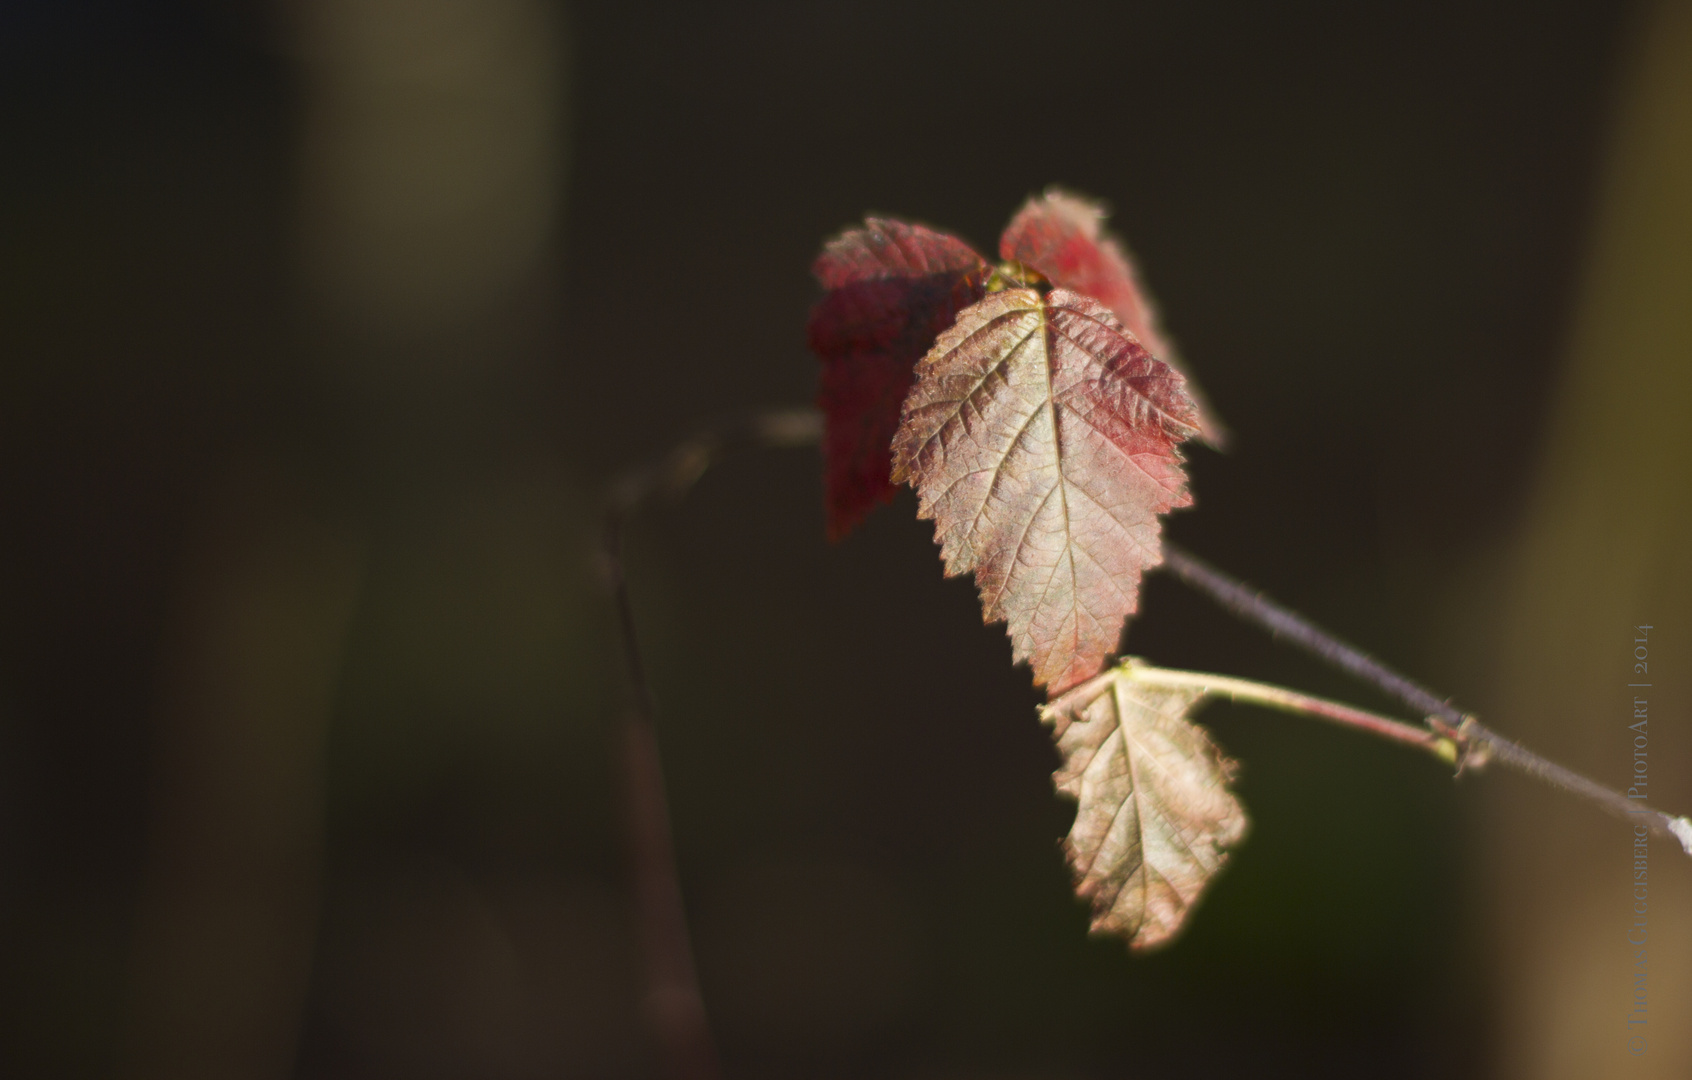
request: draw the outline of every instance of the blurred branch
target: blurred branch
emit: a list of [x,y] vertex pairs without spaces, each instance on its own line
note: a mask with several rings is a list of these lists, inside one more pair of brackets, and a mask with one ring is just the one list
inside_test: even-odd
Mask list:
[[634,879],[638,929],[645,962],[645,1008],[673,1080],[715,1080],[721,1069],[697,979],[677,870],[655,723],[656,708],[639,644],[622,556],[622,541],[627,522],[649,499],[679,499],[723,454],[740,449],[810,445],[821,439],[821,416],[813,409],[793,409],[758,413],[707,428],[655,461],[624,473],[611,485],[603,522],[602,559],[619,621],[631,702],[620,736],[621,766],[624,774],[626,839]]
[[242,460],[219,483],[191,535],[165,667],[164,694],[156,724],[145,877],[134,934],[127,1030],[118,1051],[118,1074],[130,1080],[242,1077],[277,1080],[293,1075],[310,977],[322,890],[327,742],[337,688],[363,579],[364,543],[361,535],[324,509],[320,494],[285,464]]

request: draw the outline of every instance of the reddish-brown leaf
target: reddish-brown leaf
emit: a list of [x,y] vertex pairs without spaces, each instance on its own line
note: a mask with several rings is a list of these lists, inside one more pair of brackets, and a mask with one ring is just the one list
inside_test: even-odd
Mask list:
[[827,526],[831,539],[841,538],[879,504],[890,500],[895,489],[890,482],[890,443],[898,425],[901,405],[912,383],[914,366],[961,309],[981,298],[987,268],[980,255],[956,237],[892,219],[868,218],[865,227],[853,229],[827,244],[812,269],[828,293],[812,314],[809,330],[810,345],[824,363],[818,402],[825,415],[824,449]]
[[963,311],[920,363],[894,444],[894,482],[910,482],[918,493],[920,516],[934,520],[948,576],[974,571],[987,621],[1006,620],[1016,659],[1030,661],[1036,682],[1060,691],[1095,674],[1118,643],[1125,619],[1136,607],[1140,574],[1161,561],[1159,514],[1190,504],[1178,443],[1196,433],[1197,414],[1180,375],[1145,350],[1100,302],[1071,291],[1020,288],[994,293]]
[[[1054,285],[1095,298],[1107,306],[1151,354],[1185,374],[1175,348],[1161,328],[1157,309],[1139,284],[1133,263],[1120,241],[1103,227],[1107,214],[1101,205],[1055,188],[1028,200],[1001,235],[1000,257],[1035,269]],[[1187,389],[1194,398],[1203,439],[1219,447],[1225,434],[1190,381]]]
[[1059,697],[1041,711],[1064,760],[1052,779],[1058,791],[1077,800],[1077,814],[1064,846],[1081,897],[1091,902],[1093,932],[1121,934],[1136,952],[1169,942],[1249,826],[1243,808],[1227,788],[1233,769],[1204,732],[1186,717],[1209,691],[1189,685],[1158,685],[1156,671],[1129,661]]

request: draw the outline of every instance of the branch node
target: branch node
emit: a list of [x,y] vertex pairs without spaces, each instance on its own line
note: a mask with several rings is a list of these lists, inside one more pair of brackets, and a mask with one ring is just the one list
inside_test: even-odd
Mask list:
[[1467,772],[1480,772],[1491,762],[1491,748],[1476,717],[1466,713],[1460,724],[1454,726],[1439,717],[1430,715],[1425,718],[1425,723],[1440,735],[1451,756],[1447,758],[1455,767],[1454,778],[1460,778]]

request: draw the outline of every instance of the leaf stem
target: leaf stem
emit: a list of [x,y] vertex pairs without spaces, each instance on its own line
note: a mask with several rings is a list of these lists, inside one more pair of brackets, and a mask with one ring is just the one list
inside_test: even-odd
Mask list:
[[645,964],[645,1012],[673,1080],[714,1080],[721,1075],[719,1059],[700,992],[679,881],[655,722],[657,711],[640,648],[622,557],[622,540],[627,522],[653,495],[678,498],[724,453],[738,448],[806,445],[820,438],[820,416],[812,409],[796,409],[761,413],[708,427],[655,461],[622,474],[609,488],[603,520],[600,549],[604,574],[616,612],[631,700],[620,734],[619,762],[624,782],[625,843],[633,876],[638,931]]
[[1448,764],[1456,764],[1461,758],[1461,746],[1455,738],[1434,731],[1327,699],[1312,696],[1279,686],[1209,673],[1159,668],[1130,657],[1122,665],[1133,681],[1163,687],[1183,687],[1200,689],[1208,696],[1225,696],[1236,701],[1244,701],[1290,713],[1306,715],[1328,720],[1424,750]]
[[1256,590],[1172,544],[1164,542],[1164,565],[1186,584],[1203,593],[1241,619],[1254,624],[1395,697],[1426,715],[1430,726],[1462,747],[1479,747],[1487,757],[1589,801],[1623,820],[1641,821],[1657,834],[1674,838],[1692,856],[1692,819],[1668,815],[1545,758],[1488,728],[1423,687]]

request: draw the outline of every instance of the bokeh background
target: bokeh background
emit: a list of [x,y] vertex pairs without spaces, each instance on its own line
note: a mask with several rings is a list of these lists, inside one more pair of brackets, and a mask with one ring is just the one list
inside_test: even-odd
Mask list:
[[[1687,5],[1596,1],[1385,4],[574,2],[535,0],[10,0],[0,12],[0,1074],[37,1077],[654,1077],[619,828],[612,736],[627,697],[592,545],[605,481],[710,418],[812,399],[808,265],[821,240],[873,210],[932,222],[988,247],[1019,202],[1054,181],[1109,200],[1185,355],[1234,435],[1230,452],[1193,451],[1195,507],[1169,523],[1172,536],[1581,770],[1618,784],[1631,764],[1623,699],[1634,622],[1658,627],[1653,768],[1667,807],[1692,810],[1692,741],[1684,733],[1692,645],[1692,18]],[[1629,1057],[1628,830],[1514,777],[1466,778],[1343,730],[1217,704],[1205,718],[1242,770],[1254,830],[1175,947],[1143,959],[1088,935],[1056,845],[1069,824],[1028,678],[964,581],[947,581],[908,494],[839,546],[825,543],[814,451],[741,456],[632,527],[628,572],[657,698],[679,863],[705,998],[729,1078],[1679,1077],[1692,1073],[1692,874],[1654,844],[1649,1050]],[[1394,708],[1157,577],[1126,642],[1133,653]]]

